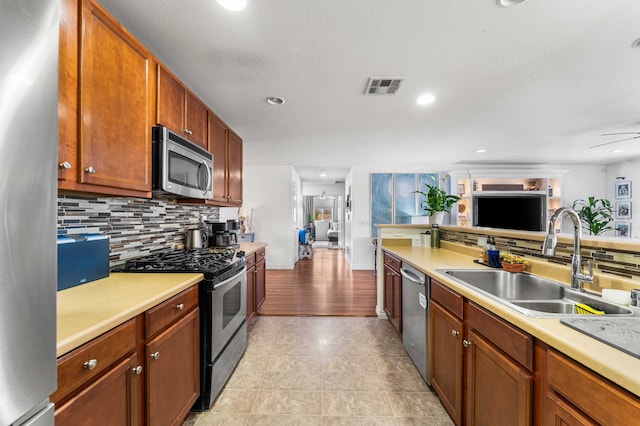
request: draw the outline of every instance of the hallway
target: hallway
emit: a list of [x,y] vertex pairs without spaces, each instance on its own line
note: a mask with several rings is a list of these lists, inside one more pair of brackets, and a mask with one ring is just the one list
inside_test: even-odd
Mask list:
[[312,259],[300,259],[293,270],[269,270],[267,264],[266,281],[266,299],[258,315],[311,316],[375,316],[376,298],[376,277],[373,271],[352,271],[344,257],[344,250],[326,249],[314,249]]

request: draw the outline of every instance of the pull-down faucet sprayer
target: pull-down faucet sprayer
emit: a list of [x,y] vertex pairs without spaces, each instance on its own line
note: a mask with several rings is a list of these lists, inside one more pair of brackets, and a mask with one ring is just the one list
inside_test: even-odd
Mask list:
[[559,218],[565,214],[569,216],[573,223],[574,229],[574,243],[572,261],[572,265],[571,288],[584,291],[583,282],[593,283],[593,273],[590,261],[587,262],[589,274],[582,274],[581,241],[581,222],[577,213],[568,207],[561,207],[553,214],[549,221],[547,234],[543,243],[542,250],[542,254],[546,257],[554,256],[557,243],[557,237],[555,231]]

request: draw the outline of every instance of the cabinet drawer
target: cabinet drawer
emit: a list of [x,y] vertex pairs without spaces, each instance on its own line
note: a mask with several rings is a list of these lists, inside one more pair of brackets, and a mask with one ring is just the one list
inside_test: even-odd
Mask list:
[[145,336],[149,338],[193,309],[198,306],[198,286],[196,285],[182,292],[151,309],[145,313]]
[[255,266],[256,262],[256,254],[254,253],[252,254],[247,256],[246,259],[246,266],[247,270],[248,270]]
[[264,260],[265,258],[265,253],[266,253],[265,249],[261,249],[255,253],[255,259],[256,263],[260,263],[259,262]]
[[401,260],[393,256],[386,252],[384,252],[384,265],[388,266],[396,272],[399,274],[401,266]]
[[432,279],[431,282],[431,299],[435,300],[452,313],[462,320],[463,316],[463,297],[437,281]]
[[473,303],[469,303],[467,311],[467,320],[470,327],[477,331],[512,358],[530,371],[533,371],[533,338],[529,335]]
[[134,351],[136,342],[135,327],[135,318],[100,336],[58,359],[58,389],[51,397],[52,402],[56,403],[74,390],[79,388],[90,380],[96,377],[124,356]]
[[553,350],[549,350],[547,354],[547,378],[549,386],[597,422],[601,424],[614,424],[619,425],[636,424],[640,416],[640,400],[621,388],[593,372]]

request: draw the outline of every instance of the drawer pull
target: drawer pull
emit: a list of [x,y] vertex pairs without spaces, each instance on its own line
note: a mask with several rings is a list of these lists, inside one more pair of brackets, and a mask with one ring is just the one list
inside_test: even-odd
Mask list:
[[142,372],[143,371],[143,367],[139,365],[133,368],[132,367],[132,372],[136,375],[140,375]]
[[150,355],[152,359],[157,360],[160,356],[160,352],[156,351],[157,352],[153,353]]
[[94,167],[90,166],[86,168],[85,167],[85,172],[89,174],[94,174],[96,173],[96,169]]
[[460,332],[456,330],[452,330],[451,332],[452,336],[457,336],[461,333]]
[[181,303],[177,305],[176,304],[176,308],[178,311],[182,311],[184,309],[184,305],[185,304]]
[[464,338],[463,343],[462,341],[464,347],[467,348],[471,346],[472,344],[471,342],[465,339]]
[[71,164],[69,162],[65,161],[59,163],[59,168],[61,169],[68,170],[72,168]]
[[96,368],[97,364],[97,360],[96,359],[92,359],[88,361],[86,361],[83,365],[85,370],[93,370]]

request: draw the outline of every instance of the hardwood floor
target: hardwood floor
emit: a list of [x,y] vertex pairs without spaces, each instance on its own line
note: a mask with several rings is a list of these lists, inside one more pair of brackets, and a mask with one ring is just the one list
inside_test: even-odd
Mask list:
[[267,264],[266,279],[266,298],[259,315],[369,316],[376,316],[376,278],[373,271],[352,271],[344,257],[344,249],[313,249],[313,259],[300,259],[293,270],[269,270]]

